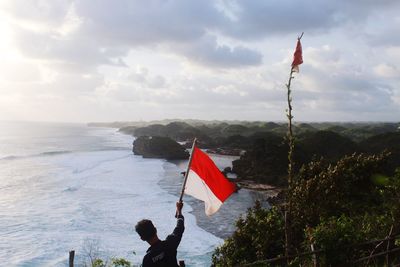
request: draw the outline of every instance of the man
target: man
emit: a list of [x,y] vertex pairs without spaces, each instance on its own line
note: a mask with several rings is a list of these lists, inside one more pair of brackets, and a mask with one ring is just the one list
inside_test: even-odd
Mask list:
[[171,235],[170,233],[164,241],[160,240],[157,235],[157,230],[151,221],[146,219],[139,221],[135,227],[136,232],[138,233],[142,240],[147,242],[150,244],[150,248],[148,249],[146,254],[143,259],[142,267],[179,267],[177,261],[176,256],[177,252],[177,248],[180,243],[184,229],[184,218],[182,212],[183,202],[176,202],[176,212],[177,224]]

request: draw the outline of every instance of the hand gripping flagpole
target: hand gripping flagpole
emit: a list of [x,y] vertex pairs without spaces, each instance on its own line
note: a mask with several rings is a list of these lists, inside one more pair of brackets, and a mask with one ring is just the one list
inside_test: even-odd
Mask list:
[[194,151],[195,146],[197,141],[197,138],[195,138],[193,142],[191,151],[189,161],[187,167],[187,169],[185,173],[184,180],[182,186],[181,192],[179,200],[179,202],[182,202],[183,197],[186,185],[187,180],[191,165],[193,157]]

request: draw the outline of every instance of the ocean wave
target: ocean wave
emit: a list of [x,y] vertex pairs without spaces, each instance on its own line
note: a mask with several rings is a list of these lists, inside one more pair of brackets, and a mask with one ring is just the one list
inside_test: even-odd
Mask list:
[[37,156],[49,156],[56,155],[65,154],[72,153],[72,151],[62,150],[60,151],[51,151],[39,153]]
[[1,157],[0,156],[0,161],[16,160],[21,159],[31,158],[49,156],[54,156],[58,155],[74,153],[81,152],[90,152],[111,151],[119,151],[130,150],[130,148],[122,147],[106,147],[104,148],[95,149],[91,150],[73,151],[65,150],[47,151],[39,153],[34,154],[22,155],[12,155]]
[[20,158],[22,156],[7,156],[0,158],[0,160],[11,160]]
[[61,191],[65,192],[74,192],[78,190],[79,188],[79,186],[70,186],[65,189]]
[[125,147],[120,146],[116,147],[106,147],[93,150],[94,151],[120,151],[131,150],[131,147]]
[[[96,168],[101,165],[105,163],[107,163],[120,160],[123,159],[128,158],[132,156],[131,154],[127,154],[129,155],[125,155],[117,157],[109,158],[102,160],[100,160],[89,165],[87,165],[81,168],[75,168],[73,171],[74,174],[77,174],[85,172]],[[106,174],[108,172],[107,170]]]
[[0,160],[13,160],[29,158],[40,157],[47,156],[51,156],[65,154],[72,153],[73,151],[62,150],[60,151],[48,151],[34,154],[24,155],[13,155],[7,156],[0,158]]

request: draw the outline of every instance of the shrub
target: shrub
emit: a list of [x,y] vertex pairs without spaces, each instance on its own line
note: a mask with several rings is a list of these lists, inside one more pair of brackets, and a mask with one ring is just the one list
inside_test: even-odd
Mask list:
[[234,266],[252,262],[270,257],[278,256],[282,253],[284,244],[284,222],[283,217],[278,208],[274,207],[269,210],[262,208],[259,202],[256,202],[255,206],[247,211],[246,217],[238,220],[236,224],[236,229],[232,236],[226,240],[222,246],[216,249],[212,257],[213,265],[216,266]]
[[361,234],[358,230],[358,224],[352,219],[342,214],[339,218],[333,217],[323,221],[318,225],[312,229],[310,229],[308,237],[305,242],[308,246],[312,242],[317,245],[317,248],[325,251],[319,255],[319,261],[322,266],[347,266],[345,265],[353,260],[355,255],[356,255],[354,245],[363,240]]
[[[314,161],[302,167],[291,191],[287,195],[287,200],[291,201],[292,210],[291,225],[293,237],[293,243],[297,253],[308,252],[311,244],[315,245],[316,249],[326,250],[321,256],[324,266],[349,266],[353,260],[367,255],[374,250],[375,245],[355,248],[354,244],[365,241],[385,238],[393,226],[393,233],[400,233],[400,169],[391,178],[387,174],[393,172],[387,166],[388,152],[377,155],[354,154],[344,157],[334,164],[327,163],[323,160]],[[253,208],[249,209],[246,215],[237,221],[235,233],[227,239],[223,245],[215,250],[213,257],[213,266],[233,266],[265,260],[284,255],[284,217],[278,206],[268,210],[262,208],[258,202]],[[290,266],[297,266],[309,263],[309,258],[294,258]],[[395,260],[400,261],[399,256]]]

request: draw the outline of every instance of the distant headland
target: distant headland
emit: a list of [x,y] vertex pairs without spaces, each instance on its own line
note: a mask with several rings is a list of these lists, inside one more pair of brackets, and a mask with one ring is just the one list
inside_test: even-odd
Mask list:
[[[192,120],[162,120],[146,122],[127,122],[89,123],[88,125],[94,127],[116,127],[121,132],[137,137],[133,149],[134,153],[148,157],[175,159],[187,158],[188,154],[184,152],[184,148],[189,148],[194,137],[199,140],[198,145],[210,153],[239,156],[240,158],[234,161],[232,171],[237,174],[239,182],[250,183],[266,184],[281,187],[286,187],[287,163],[288,146],[286,140],[287,124],[282,122],[242,121],[214,121]],[[332,163],[344,156],[356,153],[375,154],[386,150],[391,153],[387,164],[394,167],[400,165],[400,131],[398,122],[305,122],[294,124],[294,131],[296,138],[295,163],[295,172],[299,171],[302,165],[312,160],[321,158]]]

